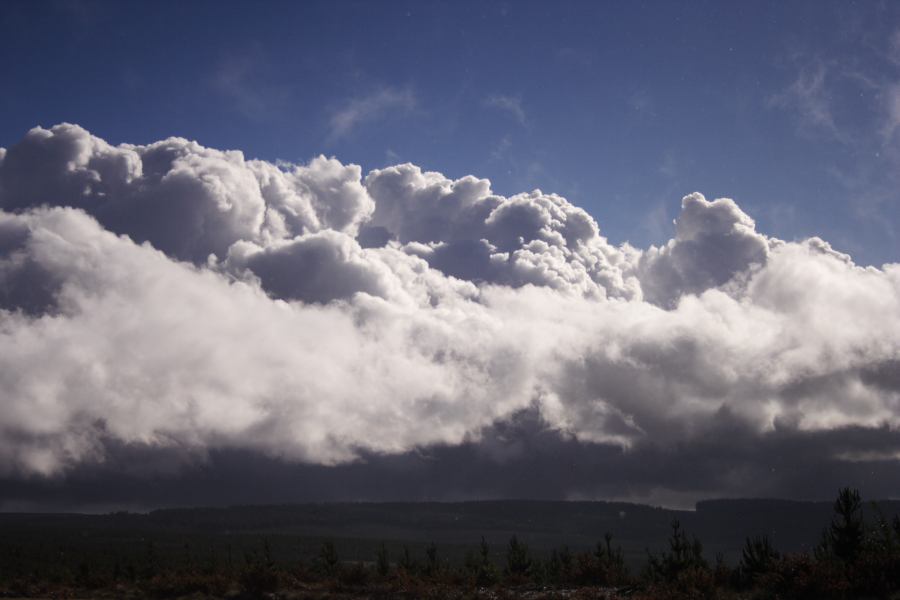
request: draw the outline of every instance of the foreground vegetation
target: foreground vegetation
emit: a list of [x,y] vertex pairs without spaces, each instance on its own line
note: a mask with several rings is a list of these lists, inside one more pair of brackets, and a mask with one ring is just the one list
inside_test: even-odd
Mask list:
[[323,538],[314,557],[280,561],[273,550],[274,537],[236,538],[223,545],[208,538],[186,538],[180,548],[147,538],[126,552],[101,538],[77,547],[46,540],[27,546],[6,540],[0,541],[0,596],[69,598],[82,597],[135,598],[222,597],[245,598],[355,598],[359,597],[456,598],[588,598],[683,599],[702,598],[765,599],[900,598],[900,517],[886,518],[875,505],[865,508],[857,490],[841,489],[833,506],[834,513],[812,552],[780,553],[767,536],[747,537],[739,561],[729,564],[720,553],[712,561],[704,553],[701,541],[686,531],[678,519],[671,522],[666,549],[648,552],[640,568],[630,568],[613,536],[606,533],[591,550],[572,551],[565,545],[539,555],[514,534],[503,547],[493,547],[483,538],[466,550],[464,556],[444,557],[443,548],[431,542],[423,548],[379,543],[367,560],[343,560],[334,542]]

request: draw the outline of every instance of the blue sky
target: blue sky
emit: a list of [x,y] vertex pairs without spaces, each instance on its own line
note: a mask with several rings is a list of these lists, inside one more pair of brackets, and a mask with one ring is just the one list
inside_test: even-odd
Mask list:
[[409,161],[456,178],[469,173],[489,178],[497,192],[507,194],[539,188],[561,194],[591,212],[612,242],[630,241],[641,247],[668,239],[681,196],[693,191],[734,198],[766,233],[789,239],[819,235],[866,265],[898,260],[900,211],[900,4],[887,2],[301,2],[279,3],[199,2],[6,2],[0,8],[0,50],[4,93],[0,94],[0,146],[10,147],[31,127],[73,121],[113,143],[145,143],[176,134],[212,147],[240,149],[251,157],[304,161],[321,153],[370,168]]

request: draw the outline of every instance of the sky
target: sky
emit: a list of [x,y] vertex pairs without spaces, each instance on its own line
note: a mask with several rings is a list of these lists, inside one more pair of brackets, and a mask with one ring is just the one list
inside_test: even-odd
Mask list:
[[508,195],[537,188],[558,193],[590,212],[613,241],[643,246],[668,239],[681,195],[695,191],[734,198],[768,232],[788,240],[818,234],[861,262],[876,265],[895,260],[898,250],[897,127],[900,122],[898,7],[890,2],[519,2],[265,2],[260,5],[237,2],[122,3],[108,2],[12,2],[5,2],[0,18],[4,64],[0,145],[10,146],[32,127],[74,121],[112,143],[147,143],[175,135],[221,149],[240,149],[250,157],[300,162],[325,153],[370,169],[408,161],[455,178],[470,174],[490,179],[496,191]]
[[0,10],[0,288],[0,509],[85,509],[241,502],[529,497],[632,500],[684,507],[709,497],[829,498],[848,483],[880,497],[900,497],[900,242],[900,5],[888,2],[206,2],[84,2],[4,2]]

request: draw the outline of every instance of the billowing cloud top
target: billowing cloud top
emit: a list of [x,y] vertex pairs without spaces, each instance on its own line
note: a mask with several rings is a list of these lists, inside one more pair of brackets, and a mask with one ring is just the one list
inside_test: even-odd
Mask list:
[[[697,192],[684,197],[672,241],[644,250],[610,244],[590,215],[557,195],[536,191],[503,198],[475,176],[455,180],[406,164],[369,172],[322,156],[302,165],[268,163],[175,137],[145,146],[112,146],[76,125],[61,124],[49,129],[35,128],[0,157],[0,474],[60,474],[81,464],[103,462],[112,444],[202,454],[212,449],[240,449],[307,463],[340,464],[359,458],[476,441],[491,427],[527,410],[537,413],[545,426],[581,442],[638,450],[647,444],[682,447],[735,428],[754,437],[777,431],[826,432],[846,428],[892,430],[900,424],[900,265],[862,269],[818,238],[787,243],[756,232],[754,221],[730,199],[707,200]],[[842,461],[864,456],[896,461],[898,449],[862,440],[839,450]]]

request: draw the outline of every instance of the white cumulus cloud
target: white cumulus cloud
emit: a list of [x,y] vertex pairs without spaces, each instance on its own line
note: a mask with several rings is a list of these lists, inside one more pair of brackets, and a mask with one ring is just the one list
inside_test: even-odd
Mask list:
[[196,453],[230,447],[318,465],[345,463],[365,454],[395,454],[435,445],[451,446],[478,440],[486,429],[523,411],[535,411],[549,427],[583,442],[637,449],[648,443],[677,446],[719,436],[726,421],[760,436],[772,431],[825,432],[847,427],[896,429],[900,424],[900,265],[862,268],[818,238],[786,243],[756,231],[754,221],[731,200],[686,195],[670,242],[644,250],[610,244],[591,215],[559,196],[537,190],[504,198],[475,176],[455,180],[406,164],[369,172],[322,156],[305,165],[275,165],[175,138],[144,146],[110,145],[73,124],[34,130],[0,155],[0,471],[6,474],[61,474],[76,465],[105,461],[111,446],[132,445]]

